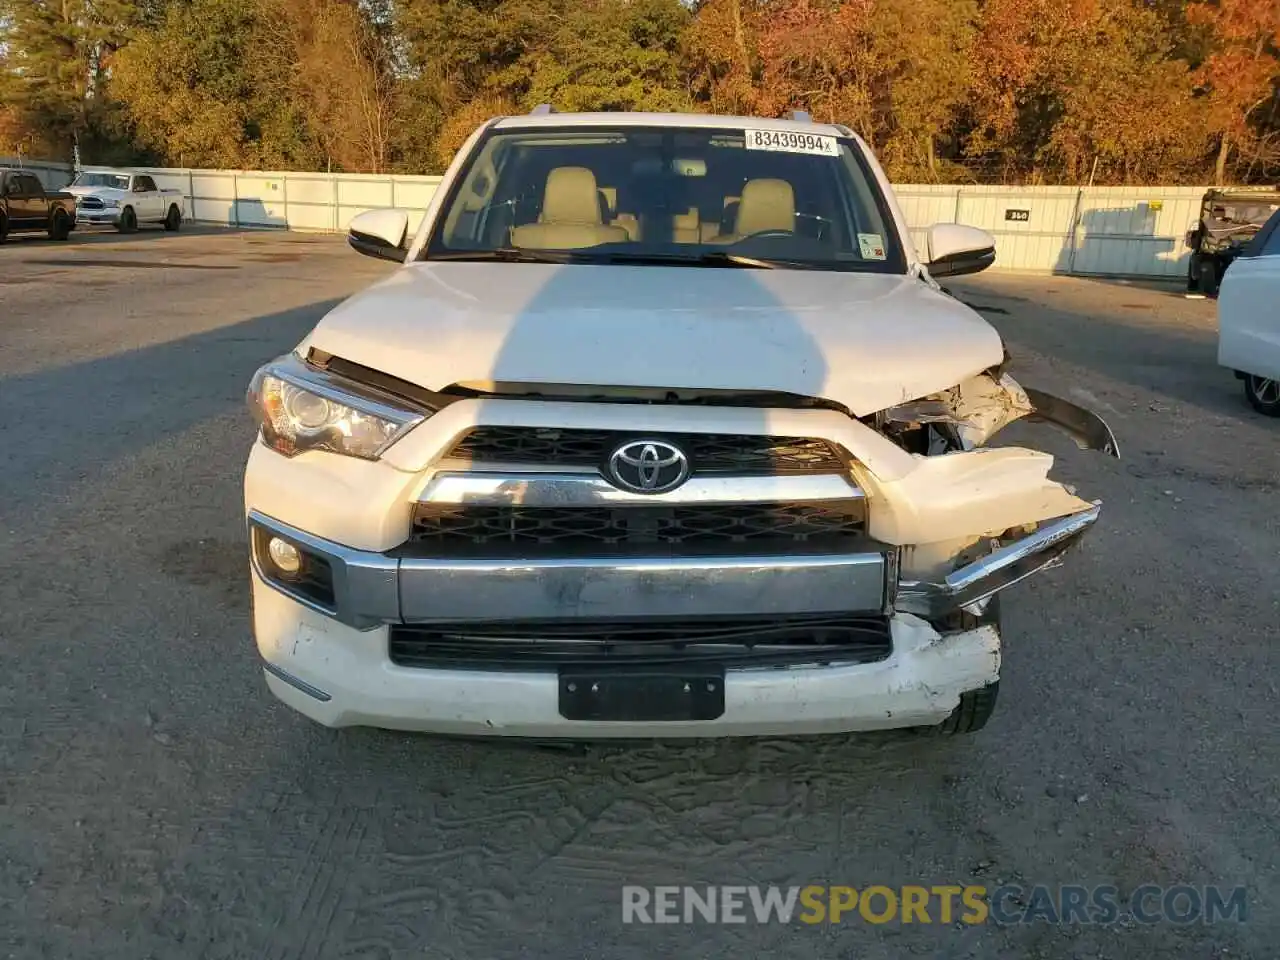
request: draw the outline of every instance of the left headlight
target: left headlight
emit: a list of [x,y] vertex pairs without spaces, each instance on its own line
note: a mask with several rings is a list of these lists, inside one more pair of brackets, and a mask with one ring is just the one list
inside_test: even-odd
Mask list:
[[102,201],[104,208],[111,209],[118,208],[120,205],[120,201],[115,199],[108,199],[102,199]]
[[307,450],[324,450],[343,455],[375,460],[403,434],[429,416],[432,411],[413,406],[406,401],[307,364],[292,354],[264,366],[254,375],[246,400],[261,429],[263,442],[278,452],[290,457]]

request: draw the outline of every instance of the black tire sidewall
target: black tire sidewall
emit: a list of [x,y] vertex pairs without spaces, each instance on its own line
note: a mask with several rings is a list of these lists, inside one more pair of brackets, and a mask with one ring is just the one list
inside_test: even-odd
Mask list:
[[135,212],[130,208],[126,208],[122,213],[120,227],[122,233],[132,233],[136,231],[137,227],[137,221]]
[[49,231],[50,238],[56,241],[62,241],[68,239],[71,231],[71,224],[64,210],[59,210],[54,213]]
[[7,216],[0,212],[0,243],[4,243],[6,241],[8,234],[8,223]]
[[1198,283],[1201,292],[1207,295],[1212,296],[1217,294],[1220,286],[1220,271],[1216,259],[1208,258],[1201,264],[1199,272]]
[[176,205],[171,205],[166,215],[164,223],[165,229],[171,232],[176,232],[180,227],[182,221],[181,214]]
[[1280,401],[1263,401],[1257,395],[1255,385],[1258,381],[1272,379],[1247,374],[1244,379],[1244,388],[1248,402],[1258,412],[1271,417],[1280,417]]

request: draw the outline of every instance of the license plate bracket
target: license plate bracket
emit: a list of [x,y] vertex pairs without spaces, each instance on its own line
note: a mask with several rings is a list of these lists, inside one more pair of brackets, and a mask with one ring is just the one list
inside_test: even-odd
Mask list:
[[563,667],[559,672],[559,711],[561,716],[570,721],[622,722],[667,722],[713,720],[723,715],[725,708],[725,680],[723,667],[664,667],[597,669]]

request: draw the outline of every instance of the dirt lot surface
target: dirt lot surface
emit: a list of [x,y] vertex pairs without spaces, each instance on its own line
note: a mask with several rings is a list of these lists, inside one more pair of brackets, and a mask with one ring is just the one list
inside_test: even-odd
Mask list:
[[[291,347],[332,304],[395,268],[356,256],[338,238],[191,231],[77,238],[67,245],[19,238],[0,248],[0,393],[5,451],[0,473],[0,957],[135,960],[150,958],[740,958],[1275,958],[1280,937],[1280,672],[1277,668],[1280,425],[1248,410],[1237,381],[1215,366],[1214,303],[1185,301],[1173,287],[989,274],[953,285],[1004,333],[1021,379],[1096,407],[1119,434],[1124,460],[1082,453],[1054,434],[1021,425],[1019,437],[1060,453],[1059,474],[1105,504],[1100,527],[1067,566],[1021,587],[1006,599],[1006,666],[997,716],[979,736],[950,742],[895,734],[821,741],[599,747],[581,753],[317,727],[276,703],[266,692],[250,638],[239,481],[253,432],[242,397],[255,367]],[[1248,887],[1247,921],[1214,924],[869,924],[855,915],[839,925],[622,925],[621,884],[1114,885],[1124,894],[1144,883]]]

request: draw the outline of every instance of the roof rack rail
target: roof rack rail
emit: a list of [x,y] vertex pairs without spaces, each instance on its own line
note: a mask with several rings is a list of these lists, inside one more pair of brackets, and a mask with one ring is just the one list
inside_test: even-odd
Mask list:
[[543,103],[536,106],[530,111],[530,115],[545,115],[552,114],[557,112],[551,104],[547,103]]
[[801,122],[812,122],[812,118],[808,112],[800,110],[790,110],[785,119]]

